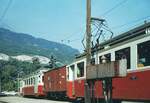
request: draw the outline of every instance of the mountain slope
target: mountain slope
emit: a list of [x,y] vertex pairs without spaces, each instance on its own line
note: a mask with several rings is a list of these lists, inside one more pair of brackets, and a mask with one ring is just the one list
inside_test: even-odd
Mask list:
[[69,46],[62,44],[54,42],[39,38],[36,38],[30,35],[26,34],[13,32],[7,29],[1,28],[0,29],[0,52],[3,53],[10,55],[20,55],[24,54],[33,55],[42,55],[40,56],[51,57],[49,56],[53,55],[57,58],[56,59],[63,63],[67,63],[72,60],[73,60],[75,54],[78,54],[79,52],[78,50],[74,49]]

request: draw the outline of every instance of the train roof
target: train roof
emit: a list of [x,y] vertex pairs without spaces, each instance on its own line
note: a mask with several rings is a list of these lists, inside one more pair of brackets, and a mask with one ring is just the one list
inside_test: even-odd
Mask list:
[[150,26],[150,22],[146,23],[135,28],[130,30],[115,37],[111,39],[109,39],[109,40],[102,43],[100,45],[104,46],[105,45],[112,44],[110,45],[118,43],[120,40],[120,42],[125,40],[133,38],[140,35],[144,35],[142,34],[145,33],[146,28],[149,28]]
[[[150,22],[148,22],[135,28],[121,34],[117,36],[116,36],[113,38],[101,43],[96,47],[92,48],[92,52],[94,52],[96,50],[100,50],[104,49],[105,46],[111,46],[127,40],[134,38],[141,35],[145,34],[146,28],[150,28]],[[85,52],[81,54],[77,56],[76,55],[76,59],[83,57],[87,54]]]
[[63,66],[59,67],[58,67],[51,69],[48,70],[43,73],[45,73],[50,72],[48,71],[56,70],[66,67],[66,65]]
[[42,72],[46,72],[47,70],[47,68],[41,68],[37,70],[21,78],[23,79],[31,77],[38,74]]

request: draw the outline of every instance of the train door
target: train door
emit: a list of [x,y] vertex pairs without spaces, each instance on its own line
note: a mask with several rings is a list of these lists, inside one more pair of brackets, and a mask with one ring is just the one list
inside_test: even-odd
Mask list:
[[22,94],[24,92],[22,90],[24,86],[24,82],[25,81],[21,80],[19,82],[19,93]]
[[75,82],[74,84],[75,78],[75,66],[73,65],[71,66],[70,67],[72,74],[72,95],[75,95]]
[[38,93],[38,76],[35,76],[34,79],[34,93]]
[[67,96],[71,99],[72,97],[72,100],[75,96],[75,82],[74,84],[75,76],[75,65],[73,64],[67,67]]

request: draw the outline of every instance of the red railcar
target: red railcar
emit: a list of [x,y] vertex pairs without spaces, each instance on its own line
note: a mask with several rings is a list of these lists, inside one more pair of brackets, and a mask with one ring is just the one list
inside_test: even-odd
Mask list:
[[20,86],[19,91],[20,89],[20,94],[23,96],[38,97],[45,96],[44,92],[43,91],[43,79],[44,71],[45,73],[46,69],[41,69],[43,70],[38,70],[35,72],[29,75],[28,75],[20,80]]
[[[113,87],[113,99],[118,100],[142,101],[150,101],[150,79],[149,81],[150,75],[150,23],[146,23],[146,24],[140,26],[136,28],[124,33],[121,35],[117,36],[114,38],[101,44],[99,49],[96,54],[95,52],[94,58],[95,60],[95,64],[99,64],[102,62],[101,57],[103,56],[107,57],[108,62],[109,61],[113,61],[120,60],[124,56],[127,60],[127,76],[122,78],[117,77],[113,79],[112,83]],[[84,54],[76,58],[75,62],[67,66],[67,95],[71,98],[84,98],[84,83],[86,72],[86,59]],[[97,80],[94,85],[94,92],[95,98],[100,99],[104,98],[102,88],[102,84],[101,80]]]
[[66,86],[66,66],[61,67],[57,68],[56,68],[48,71],[44,73],[44,92],[46,93],[47,97],[60,98],[65,98],[66,96],[66,89],[67,91]]
[[[149,80],[150,76],[150,68],[142,70],[137,70],[128,72],[128,73],[127,77],[123,78],[114,78],[113,81],[113,99],[118,100],[142,101],[150,101],[150,84]],[[74,81],[74,88],[71,88],[75,91],[74,93],[69,90],[67,92],[69,97],[72,98],[84,98],[84,79],[79,79]],[[95,98],[99,99],[103,99],[102,85],[101,81],[97,81],[96,80],[94,89],[95,93]],[[71,85],[67,88],[69,89],[69,87],[72,87],[72,83],[69,84]]]

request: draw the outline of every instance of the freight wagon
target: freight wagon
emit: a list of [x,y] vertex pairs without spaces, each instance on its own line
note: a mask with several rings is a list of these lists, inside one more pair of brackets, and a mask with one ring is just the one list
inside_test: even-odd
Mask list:
[[61,98],[65,98],[67,97],[66,92],[67,91],[66,84],[66,66],[62,66],[64,67],[60,67],[53,69],[52,69],[44,73],[44,91],[45,93],[48,98],[56,98],[54,99],[58,98],[60,99]]

